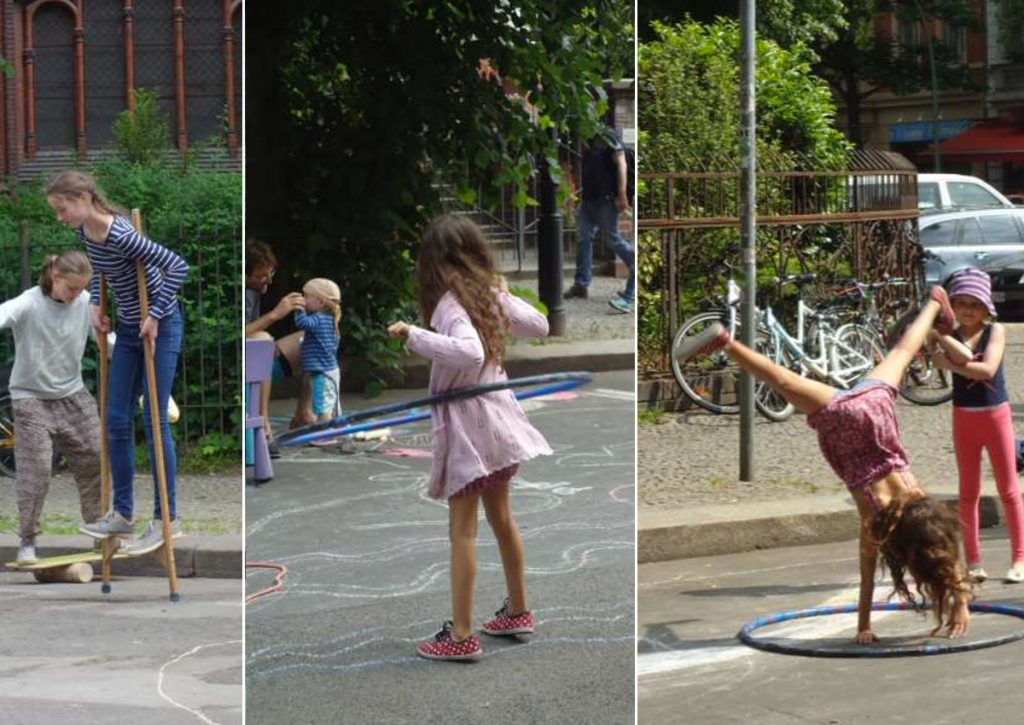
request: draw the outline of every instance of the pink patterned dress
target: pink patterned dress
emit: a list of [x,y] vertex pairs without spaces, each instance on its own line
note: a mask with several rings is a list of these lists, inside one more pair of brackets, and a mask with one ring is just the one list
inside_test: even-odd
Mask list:
[[838,477],[845,483],[849,491],[863,491],[871,504],[876,510],[882,507],[870,486],[893,471],[901,472],[909,470],[908,458],[902,444],[895,403],[898,392],[893,386],[878,380],[866,379],[850,390],[841,392],[828,403],[807,418],[808,425],[817,431],[820,449]]
[[[510,389],[433,406],[432,412],[433,464],[428,487],[429,496],[439,499],[451,498],[473,482],[538,456],[553,453],[545,440],[531,424]],[[438,303],[429,322],[434,331],[411,325],[406,345],[408,349],[432,360],[429,393],[434,394],[453,389],[508,380],[503,367],[484,363],[485,354],[482,342],[466,311],[449,291]],[[546,318],[529,304],[506,292],[498,292],[498,299],[510,323],[509,332],[517,337],[545,337],[549,331]]]

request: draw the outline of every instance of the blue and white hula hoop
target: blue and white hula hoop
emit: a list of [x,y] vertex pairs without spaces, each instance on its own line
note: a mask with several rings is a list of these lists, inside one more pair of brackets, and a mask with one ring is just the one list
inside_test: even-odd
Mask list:
[[[931,655],[970,651],[996,646],[1024,639],[1024,628],[1004,636],[971,641],[961,640],[948,640],[949,643],[927,644],[916,647],[898,647],[879,645],[867,645],[842,649],[811,646],[802,646],[752,636],[755,630],[777,623],[803,618],[858,612],[857,604],[851,604],[787,611],[755,619],[744,625],[737,635],[740,640],[751,647],[765,651],[782,654],[836,658],[871,658]],[[999,614],[1024,619],[1024,609],[1007,605],[975,603],[969,605],[970,612]],[[906,602],[877,602],[872,604],[872,611],[893,611],[914,610],[914,606]],[[932,605],[926,602],[922,609],[930,609]]]
[[[420,421],[430,418],[431,414],[429,410],[418,411],[417,409],[510,389],[533,388],[516,392],[515,396],[519,400],[548,395],[580,387],[593,379],[593,374],[588,372],[570,372],[534,376],[451,390],[431,396],[360,411],[319,423],[291,430],[275,438],[278,445],[286,447],[296,446],[318,440]],[[400,417],[383,417],[406,411],[416,411]]]

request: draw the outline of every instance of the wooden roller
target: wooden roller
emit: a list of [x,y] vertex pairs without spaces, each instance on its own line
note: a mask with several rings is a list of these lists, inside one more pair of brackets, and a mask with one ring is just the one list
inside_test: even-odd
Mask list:
[[68,566],[34,570],[33,573],[37,581],[43,583],[88,583],[92,581],[94,573],[92,566],[85,562],[79,562]]

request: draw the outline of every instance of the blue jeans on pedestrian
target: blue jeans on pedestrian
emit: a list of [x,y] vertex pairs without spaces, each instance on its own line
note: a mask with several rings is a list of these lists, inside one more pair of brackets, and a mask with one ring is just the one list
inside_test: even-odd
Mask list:
[[585,200],[580,204],[577,215],[577,253],[575,277],[575,284],[580,287],[589,287],[592,277],[593,239],[598,231],[602,232],[605,244],[621,259],[628,269],[629,275],[626,286],[625,299],[629,302],[633,301],[635,289],[635,277],[634,273],[635,253],[634,247],[621,233],[618,228],[618,211],[613,197],[607,197],[597,200]]
[[[150,416],[149,391],[146,381],[144,348],[139,326],[119,324],[109,372],[107,423],[115,510],[128,519],[133,515],[135,462],[135,415],[139,393],[144,396],[143,420],[154,482],[154,519],[160,519],[162,512]],[[167,407],[182,348],[184,320],[180,310],[176,304],[170,313],[160,320],[154,355],[158,399],[170,513],[172,519],[176,517],[176,450],[167,415]]]

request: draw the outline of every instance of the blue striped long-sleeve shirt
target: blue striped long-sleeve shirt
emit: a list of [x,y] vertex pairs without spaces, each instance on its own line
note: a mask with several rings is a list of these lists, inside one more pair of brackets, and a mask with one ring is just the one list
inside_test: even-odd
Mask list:
[[141,326],[141,306],[138,288],[138,279],[135,262],[138,258],[144,264],[149,301],[149,315],[158,320],[172,312],[177,292],[187,276],[189,267],[182,257],[142,235],[123,217],[115,216],[104,244],[91,241],[80,228],[79,234],[85,243],[88,256],[95,270],[90,287],[90,302],[99,305],[100,274],[104,275],[115,294],[119,323]]
[[300,309],[295,312],[294,319],[296,327],[304,331],[303,340],[300,347],[302,367],[305,372],[325,372],[338,368],[338,358],[339,337],[335,332],[334,316],[326,312],[307,313]]

